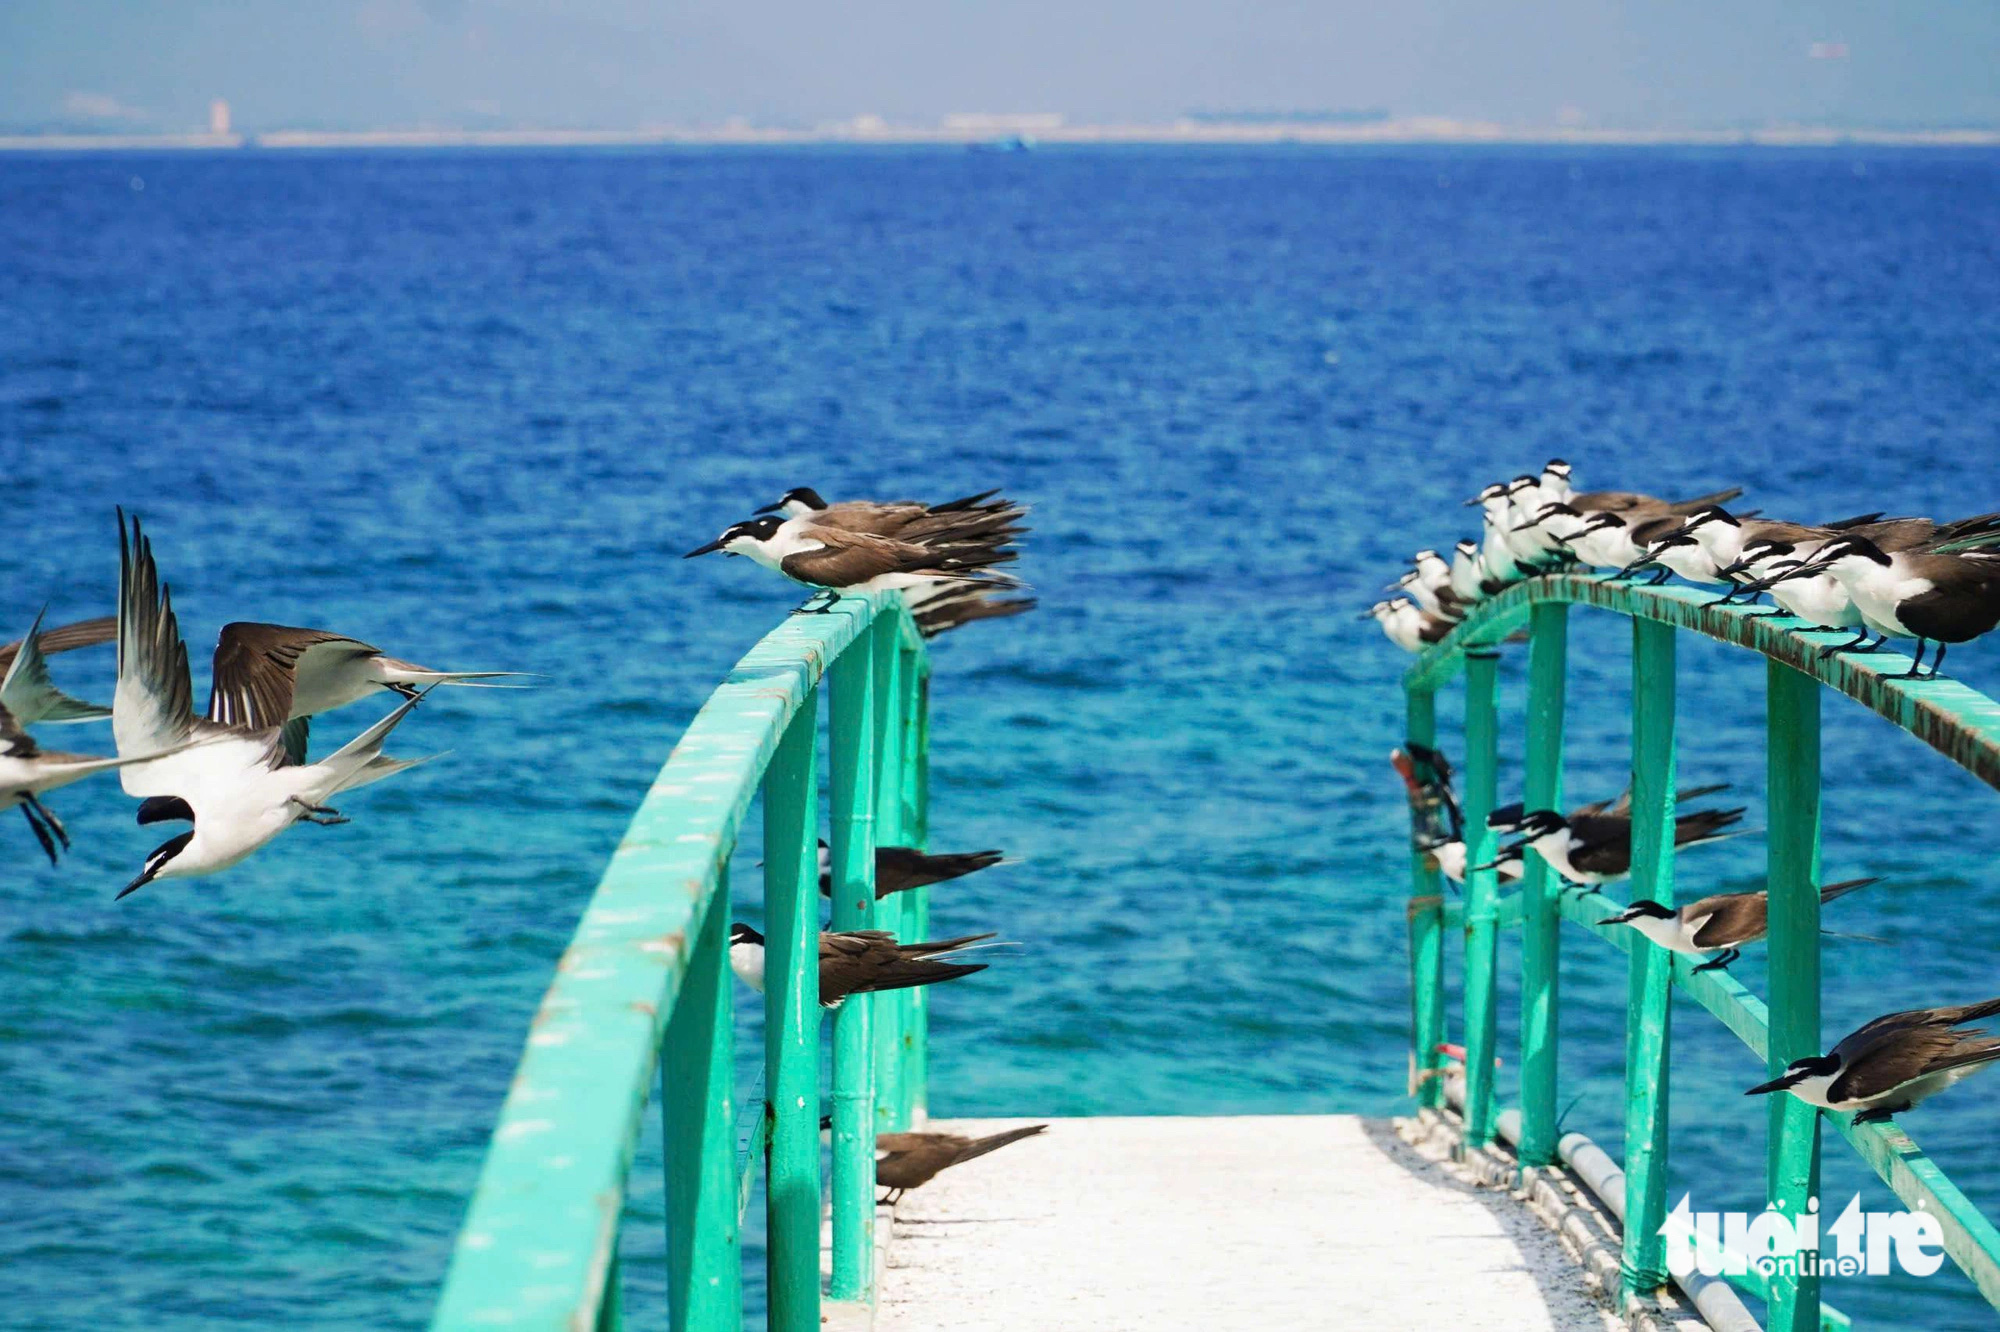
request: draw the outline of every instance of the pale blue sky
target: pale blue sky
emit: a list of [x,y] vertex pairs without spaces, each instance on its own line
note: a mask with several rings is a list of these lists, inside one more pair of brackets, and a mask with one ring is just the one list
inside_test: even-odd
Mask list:
[[[1398,0],[1394,4],[1322,0],[1020,0],[982,4],[940,0],[596,0],[0,0],[0,129],[59,125],[138,130],[198,128],[212,96],[229,98],[240,129],[514,125],[611,127],[743,117],[802,125],[869,112],[920,124],[952,111],[1060,111],[1075,120],[1163,120],[1189,109],[1384,107],[1402,113],[1549,125],[1564,115],[1590,125],[1693,128],[1795,122],[1901,126],[2000,124],[2000,3],[1902,0],[1750,0],[1617,4],[1594,0]],[[1811,58],[1813,43],[1844,43],[1845,59]]]

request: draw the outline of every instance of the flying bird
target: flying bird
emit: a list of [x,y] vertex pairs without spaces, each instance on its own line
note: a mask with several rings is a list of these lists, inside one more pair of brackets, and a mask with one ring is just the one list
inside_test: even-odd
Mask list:
[[[291,739],[303,738],[306,720],[385,690],[412,699],[436,685],[509,688],[492,682],[524,673],[491,671],[469,672],[438,671],[395,658],[358,639],[325,630],[236,621],[222,627],[214,653],[208,720],[227,726],[254,727],[274,717],[293,724]],[[295,757],[303,757],[303,744],[297,744]]]
[[118,676],[111,723],[120,759],[140,759],[121,768],[121,783],[128,794],[140,797],[139,823],[188,820],[194,827],[164,842],[145,858],[141,872],[117,895],[122,898],[155,879],[207,875],[235,865],[301,819],[322,824],[344,821],[326,802],[339,792],[372,783],[426,760],[395,760],[381,753],[385,739],[419,701],[414,696],[327,758],[307,765],[286,745],[287,708],[270,704],[242,678],[243,663],[217,659],[212,687],[219,697],[247,699],[245,715],[226,724],[194,715],[187,652],[172,608],[170,589],[161,583],[149,541],[133,518],[129,542],[121,509],[118,623]]
[[[819,1004],[834,1010],[851,994],[908,988],[951,980],[985,969],[987,964],[944,960],[994,936],[991,932],[944,940],[902,944],[886,931],[822,932],[819,937]],[[730,963],[738,978],[760,994],[764,989],[765,936],[740,921],[731,926]]]
[[1878,1017],[1841,1040],[1827,1054],[1794,1060],[1779,1077],[1748,1089],[1745,1095],[1761,1095],[1784,1090],[1810,1105],[1831,1111],[1855,1113],[1855,1124],[1889,1119],[2000,1059],[2000,1041],[1967,1024],[2000,1013],[2000,997],[1972,1005],[1902,1011]]
[[109,715],[107,711],[66,698],[50,685],[42,649],[52,635],[41,634],[39,614],[27,638],[8,646],[6,673],[0,680],[0,812],[18,806],[53,866],[72,842],[61,820],[39,800],[40,795],[95,773],[161,757],[156,753],[125,758],[109,758],[40,749],[21,723],[21,716],[50,720],[68,705],[87,710],[86,715]]

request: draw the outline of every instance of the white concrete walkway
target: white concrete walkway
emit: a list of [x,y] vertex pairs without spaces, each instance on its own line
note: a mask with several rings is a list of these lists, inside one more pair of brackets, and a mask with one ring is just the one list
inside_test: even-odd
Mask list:
[[[1048,1132],[946,1172],[898,1204],[875,1327],[882,1332],[1280,1332],[1463,1329],[1472,1332],[1605,1332],[1622,1326],[1588,1292],[1581,1272],[1551,1233],[1525,1209],[1502,1196],[1477,1192],[1397,1139],[1389,1124],[1349,1115],[1219,1118],[1090,1118],[1052,1121]],[[943,1121],[930,1127],[977,1135],[1025,1121]]]

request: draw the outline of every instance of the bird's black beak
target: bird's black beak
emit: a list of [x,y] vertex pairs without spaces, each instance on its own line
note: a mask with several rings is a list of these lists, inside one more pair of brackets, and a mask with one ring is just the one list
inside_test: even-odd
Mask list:
[[1526,531],[1539,525],[1541,520],[1537,518],[1515,526],[1509,530],[1515,532]]
[[781,500],[764,505],[752,511],[759,514],[777,511],[783,507],[785,501]]
[[1360,613],[1356,618],[1357,620],[1364,621],[1374,618],[1375,611],[1371,610]]
[[722,541],[718,539],[688,552],[682,558],[689,559],[722,549]]
[[1463,507],[1483,507],[1484,499],[1476,497],[1463,502]]
[[1595,923],[1600,926],[1607,926],[1615,924],[1626,923],[1629,918],[1626,914],[1621,913],[1612,917],[1600,919]]
[[116,901],[122,899],[152,881],[156,875],[156,871],[149,868],[123,888],[117,895]]
[[1748,1089],[1743,1093],[1747,1096],[1763,1095],[1788,1089],[1795,1080],[1788,1074]]

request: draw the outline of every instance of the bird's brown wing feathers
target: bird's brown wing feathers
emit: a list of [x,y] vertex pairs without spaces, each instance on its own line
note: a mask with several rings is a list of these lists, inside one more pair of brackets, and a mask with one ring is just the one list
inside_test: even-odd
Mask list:
[[[46,655],[113,641],[117,632],[117,622],[115,614],[43,630],[38,636],[38,645]],[[0,676],[4,674],[19,651],[22,642],[18,640],[0,646]]]
[[364,656],[380,655],[377,648],[349,637],[320,630],[249,622],[225,624],[219,636],[212,663],[212,690],[208,716],[213,721],[242,729],[261,730],[282,726],[290,717],[298,667],[308,652],[318,649]]
[[1988,1039],[1979,1031],[1957,1031],[1945,1026],[1925,1026],[1914,1030],[1904,1029],[1891,1043],[1878,1043],[1859,1056],[1851,1056],[1848,1067],[1828,1090],[1836,1101],[1864,1100],[1885,1094],[1918,1077],[1967,1065],[2000,1059],[2000,1041]]
[[1682,909],[1683,918],[1692,921],[1709,916],[1692,935],[1692,942],[1701,947],[1720,947],[1754,941],[1765,934],[1768,923],[1768,901],[1765,892],[1717,895],[1699,900]]
[[819,586],[840,587],[852,586],[884,574],[922,572],[937,562],[938,556],[921,545],[863,532],[851,532],[814,525],[808,534],[822,548],[790,555],[780,562],[785,574],[799,581]]

